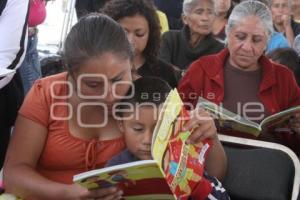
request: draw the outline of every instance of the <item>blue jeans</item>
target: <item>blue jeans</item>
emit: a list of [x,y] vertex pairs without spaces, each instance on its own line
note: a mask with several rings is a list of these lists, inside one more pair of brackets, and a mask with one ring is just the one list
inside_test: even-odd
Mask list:
[[41,78],[41,69],[40,62],[38,56],[37,45],[38,41],[37,34],[28,37],[28,41],[26,54],[23,62],[21,66],[20,67],[20,74],[22,79],[24,90],[24,94],[26,95],[28,91],[29,91],[35,80]]

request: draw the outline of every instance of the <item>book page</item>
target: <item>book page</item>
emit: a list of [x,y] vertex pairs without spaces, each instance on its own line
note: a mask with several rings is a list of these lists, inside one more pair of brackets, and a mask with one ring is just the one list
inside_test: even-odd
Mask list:
[[164,161],[164,155],[167,148],[168,143],[172,133],[172,124],[179,114],[181,110],[183,104],[179,95],[176,89],[170,92],[164,104],[159,117],[159,122],[156,126],[154,130],[154,139],[152,142],[152,155],[154,159],[158,161],[158,162],[162,168]]
[[124,193],[123,197],[128,200],[141,199],[158,199],[175,200],[174,194],[172,192],[166,180],[163,172],[155,160],[144,160],[113,166],[91,171],[80,174],[74,176],[73,182],[77,183],[88,189],[103,188],[112,186],[116,186],[121,189]]
[[244,133],[253,135],[257,137],[260,134],[261,130],[260,125],[244,118],[239,115],[235,114],[224,108],[219,106],[216,104],[207,100],[202,97],[199,97],[197,107],[202,107],[210,113],[215,120],[217,128],[218,127],[219,127],[224,130],[228,131],[233,130],[238,131]]
[[[300,112],[300,106],[296,106],[285,110],[270,116],[266,118],[261,122],[261,126],[263,130],[269,130],[277,132],[283,132],[288,131],[289,127],[289,119],[295,114]],[[277,129],[278,131],[275,130]]]

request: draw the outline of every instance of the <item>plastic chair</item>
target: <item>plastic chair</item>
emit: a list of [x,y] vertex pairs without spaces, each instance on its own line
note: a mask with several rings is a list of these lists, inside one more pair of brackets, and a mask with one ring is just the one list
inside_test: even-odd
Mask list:
[[289,148],[279,144],[243,138],[228,136],[219,134],[219,138],[223,145],[227,155],[228,163],[227,174],[223,182],[224,187],[230,195],[231,199],[256,200],[285,200],[289,199],[293,200],[297,200],[300,186],[300,165],[299,160],[293,151],[289,149]]

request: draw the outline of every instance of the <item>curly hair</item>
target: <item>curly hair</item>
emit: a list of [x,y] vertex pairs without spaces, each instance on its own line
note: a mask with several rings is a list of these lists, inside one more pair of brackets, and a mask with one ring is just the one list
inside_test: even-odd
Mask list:
[[148,0],[112,0],[107,2],[104,7],[99,11],[111,17],[116,21],[118,21],[123,18],[127,17],[131,17],[138,14],[145,17],[149,25],[149,36],[146,47],[143,52],[145,59],[151,66],[157,62],[157,58],[160,45],[160,41],[161,29],[158,16],[157,17],[156,9],[152,1]]

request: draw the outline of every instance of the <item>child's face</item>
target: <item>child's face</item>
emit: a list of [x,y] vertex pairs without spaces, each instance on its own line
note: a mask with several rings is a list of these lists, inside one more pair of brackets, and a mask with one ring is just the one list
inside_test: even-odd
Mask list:
[[125,140],[128,150],[138,158],[138,159],[143,160],[152,159],[151,152],[151,148],[152,136],[158,117],[159,111],[156,106],[151,106],[139,105],[134,110],[134,112],[130,113],[123,114],[124,120],[119,123],[121,131],[124,132]]

